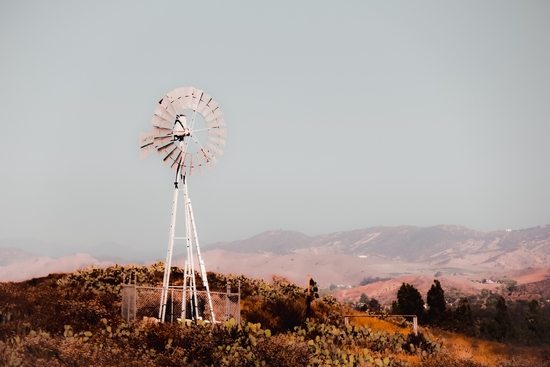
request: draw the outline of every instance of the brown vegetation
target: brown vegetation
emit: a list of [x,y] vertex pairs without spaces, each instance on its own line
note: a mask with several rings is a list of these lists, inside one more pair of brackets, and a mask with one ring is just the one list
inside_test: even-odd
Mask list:
[[[452,333],[421,327],[419,337],[411,333],[410,323],[376,319],[354,319],[350,325],[344,325],[342,315],[355,312],[340,304],[332,296],[312,301],[312,319],[305,319],[305,290],[278,277],[271,283],[240,277],[243,293],[242,309],[243,323],[239,326],[233,320],[220,325],[143,322],[128,324],[120,317],[119,285],[130,272],[137,275],[140,282],[156,283],[162,264],[156,264],[148,269],[142,267],[95,269],[69,274],[57,274],[20,283],[0,283],[0,366],[136,366],[320,366],[329,365],[364,366],[502,366],[549,366],[547,348],[522,348],[469,338]],[[225,286],[228,277],[218,274],[208,273],[213,288]]]

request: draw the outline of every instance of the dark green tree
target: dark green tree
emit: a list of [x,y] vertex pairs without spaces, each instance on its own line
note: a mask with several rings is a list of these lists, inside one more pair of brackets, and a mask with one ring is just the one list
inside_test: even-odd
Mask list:
[[418,290],[413,286],[407,283],[403,283],[397,293],[397,305],[400,313],[407,315],[415,315],[420,318],[424,311],[424,302]]
[[467,297],[463,297],[459,302],[458,306],[455,311],[453,321],[453,326],[452,330],[462,333],[469,336],[476,336],[476,326],[475,326],[469,301]]
[[550,343],[550,319],[544,316],[542,312],[540,304],[537,300],[532,300],[529,304],[529,310],[526,319],[527,328],[529,332],[529,338],[535,343]]
[[495,321],[497,326],[497,330],[498,334],[497,339],[503,341],[512,337],[514,333],[514,329],[510,317],[506,303],[505,299],[503,297],[499,297],[496,306],[496,310]]
[[359,303],[367,304],[369,301],[369,300],[368,296],[364,293],[362,293],[359,299]]
[[502,342],[512,339],[514,336],[514,329],[506,303],[505,299],[501,296],[497,297],[495,307],[495,315],[493,320],[484,320],[481,325],[480,329],[483,334],[490,339],[496,340]]
[[427,294],[427,303],[429,307],[428,312],[428,319],[431,324],[436,325],[441,325],[444,320],[446,312],[446,304],[444,291],[441,286],[440,282],[438,280],[434,280],[434,283],[431,287]]
[[393,300],[391,304],[391,314],[399,314],[400,312],[398,302],[395,300]]
[[378,312],[380,309],[380,304],[378,300],[374,298],[371,298],[368,303],[368,309],[373,312]]
[[312,317],[311,316],[311,303],[314,299],[319,298],[318,288],[317,283],[312,279],[314,278],[309,278],[309,283],[308,287],[306,291],[306,318]]

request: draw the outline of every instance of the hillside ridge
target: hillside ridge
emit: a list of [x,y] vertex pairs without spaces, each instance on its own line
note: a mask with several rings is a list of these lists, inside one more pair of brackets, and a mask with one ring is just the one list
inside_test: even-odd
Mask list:
[[342,231],[314,236],[308,236],[300,232],[280,230],[266,231],[250,238],[226,243],[205,246],[205,250],[222,249],[226,251],[245,253],[269,252],[276,254],[302,253],[309,252],[319,254],[345,254],[359,256],[376,256],[394,260],[413,261],[427,261],[434,264],[469,255],[487,253],[491,254],[482,260],[488,262],[494,261],[504,255],[521,249],[531,253],[544,255],[541,260],[547,265],[550,253],[550,225],[518,230],[503,230],[487,232],[481,232],[455,225],[438,225],[430,227],[401,226],[393,227],[380,226],[348,231]]

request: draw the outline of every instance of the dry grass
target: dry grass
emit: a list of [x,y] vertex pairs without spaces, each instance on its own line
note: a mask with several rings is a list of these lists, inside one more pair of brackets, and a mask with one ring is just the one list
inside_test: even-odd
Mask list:
[[[443,341],[444,354],[441,361],[452,361],[459,365],[478,366],[550,366],[550,363],[544,361],[544,356],[545,352],[544,348],[517,347],[496,342],[467,337],[459,334],[430,328],[419,327],[419,331],[425,334],[432,334],[434,338],[438,339]],[[359,326],[365,326],[375,330],[379,330],[387,332],[391,334],[398,332],[405,335],[412,332],[412,328],[403,328],[390,321],[373,317],[355,317],[350,319],[350,323]],[[423,366],[426,361],[422,361],[418,356],[409,354],[404,352],[395,354],[397,358],[403,361],[407,361],[412,366]],[[365,316],[365,313],[349,310],[348,315]]]
[[402,327],[393,322],[388,319],[377,317],[369,317],[365,313],[349,309],[346,312],[347,315],[359,316],[357,317],[350,317],[350,323],[354,325],[361,326],[365,326],[370,328],[373,330],[379,330],[387,332],[393,334],[397,331],[402,334],[408,334],[412,332],[412,328]]
[[431,329],[435,337],[444,340],[444,346],[448,354],[454,358],[461,360],[468,360],[484,366],[549,366],[543,355],[545,351],[544,348],[523,347],[466,337],[462,335],[445,331],[435,329]]

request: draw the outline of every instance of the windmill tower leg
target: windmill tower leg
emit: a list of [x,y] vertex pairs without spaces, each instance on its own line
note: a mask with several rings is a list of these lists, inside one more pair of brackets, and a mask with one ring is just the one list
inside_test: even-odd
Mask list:
[[201,274],[201,279],[206,292],[208,307],[211,319],[211,322],[215,323],[215,315],[213,309],[211,297],[205,268],[204,261],[202,260],[199,243],[198,241],[198,237],[194,220],[194,217],[190,199],[189,202],[189,213],[191,220],[191,225],[193,233],[194,240],[197,252],[198,261]]
[[210,316],[211,322],[215,322],[215,318],[212,303],[204,262],[201,256],[196,227],[192,207],[191,201],[188,196],[187,186],[184,179],[183,189],[184,193],[184,199],[186,203],[186,210],[187,248],[188,260],[186,270],[189,269],[189,274],[186,276],[190,278],[191,294],[194,304],[193,310],[196,320],[199,316],[197,292],[196,289],[193,254],[193,242],[197,252],[198,262],[201,274],[202,283],[206,291],[207,303],[208,309]]
[[[198,309],[198,303],[196,286],[195,271],[193,256],[193,239],[191,235],[191,220],[188,209],[189,201],[187,193],[187,186],[184,177],[183,182],[183,190],[185,206],[186,242],[187,258],[185,270],[185,277],[184,288],[189,289],[189,293],[191,304],[191,317],[193,320],[197,320],[199,316]],[[189,286],[187,282],[187,281],[189,281]]]
[[187,278],[188,270],[187,272],[188,264],[187,260],[185,261],[184,274],[182,292],[182,307],[181,320],[185,320],[187,316]]
[[188,200],[188,210],[195,244],[196,248],[199,265],[200,270],[201,274],[201,279],[206,292],[208,307],[212,323],[215,323],[215,316],[213,308],[212,303],[205,267],[204,262],[202,259],[198,239],[194,218],[191,202],[192,201]]
[[168,246],[167,250],[167,254],[164,273],[162,290],[161,295],[159,313],[159,320],[163,322],[165,318],[166,307],[168,296],[170,276],[172,257],[176,221],[177,211],[178,194],[179,188],[175,185],[173,202]]

